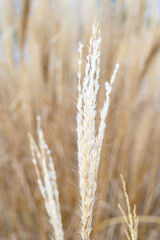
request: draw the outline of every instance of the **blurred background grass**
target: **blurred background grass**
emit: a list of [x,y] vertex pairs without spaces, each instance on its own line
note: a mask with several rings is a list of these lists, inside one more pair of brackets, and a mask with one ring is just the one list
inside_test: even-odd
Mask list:
[[[80,219],[76,148],[76,134],[77,62],[77,49],[79,40],[86,43],[89,38],[94,17],[100,22],[102,41],[101,54],[101,87],[99,95],[99,105],[103,104],[104,82],[109,80],[116,62],[120,62],[120,68],[111,97],[112,100],[108,119],[99,172],[97,199],[95,209],[92,239],[125,239],[122,222],[120,218],[114,218],[121,215],[117,206],[118,202],[125,206],[119,175],[122,173],[127,184],[127,189],[131,202],[137,204],[137,213],[143,217],[139,227],[139,240],[158,240],[160,235],[160,173],[160,33],[160,0],[137,0],[133,1],[117,0],[90,0],[86,1],[60,0],[0,0],[0,7],[0,239],[18,240],[49,239],[48,235],[52,230],[48,223],[43,201],[36,182],[36,178],[31,159],[27,134],[29,132],[36,133],[36,114],[41,116],[45,137],[54,158],[57,174],[65,236],[66,240],[79,238]],[[83,52],[88,52],[86,47]]]

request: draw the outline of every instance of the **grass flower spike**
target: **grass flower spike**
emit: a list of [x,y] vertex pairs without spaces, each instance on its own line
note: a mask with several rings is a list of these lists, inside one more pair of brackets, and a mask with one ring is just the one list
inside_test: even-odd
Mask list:
[[136,205],[134,205],[133,213],[132,214],[131,209],[128,195],[126,189],[126,185],[123,177],[121,174],[121,177],[123,189],[124,194],[126,201],[128,213],[128,215],[127,216],[119,203],[118,206],[121,212],[128,227],[129,232],[128,230],[127,232],[125,229],[125,233],[128,240],[137,240],[138,236],[138,226],[139,218],[136,214]]
[[30,141],[30,146],[32,155],[32,159],[35,169],[38,181],[39,188],[42,195],[44,199],[45,205],[46,210],[49,217],[49,221],[52,226],[54,230],[54,239],[57,240],[63,240],[64,238],[60,208],[59,199],[59,192],[57,186],[56,178],[56,174],[52,157],[51,156],[51,152],[48,147],[44,139],[43,132],[41,128],[41,126],[40,117],[37,117],[37,122],[38,146],[31,135],[29,135]]
[[79,43],[79,49],[78,49],[80,56],[78,62],[79,66],[78,79],[78,94],[79,92],[77,107],[78,112],[77,115],[77,136],[78,154],[79,176],[79,183],[81,199],[81,209],[82,215],[81,219],[82,223],[81,230],[81,238],[84,240],[89,240],[90,238],[93,210],[95,199],[95,194],[97,186],[97,177],[103,140],[105,128],[106,126],[105,122],[109,107],[110,101],[110,94],[112,89],[112,85],[115,79],[119,66],[117,63],[110,83],[106,82],[105,86],[106,92],[106,98],[100,114],[101,117],[97,134],[96,135],[95,120],[97,114],[96,110],[97,106],[97,97],[99,88],[100,68],[100,46],[101,42],[99,26],[98,23],[94,23],[92,27],[92,37],[90,38],[89,45],[88,54],[86,58],[85,73],[83,82],[81,82],[81,72],[82,56],[83,44]]

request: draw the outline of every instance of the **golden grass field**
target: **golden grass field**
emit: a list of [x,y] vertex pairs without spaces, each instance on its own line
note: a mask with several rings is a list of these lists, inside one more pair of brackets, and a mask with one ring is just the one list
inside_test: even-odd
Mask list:
[[[86,55],[88,41],[91,34],[91,28],[94,18],[98,19],[101,31],[102,42],[101,47],[101,63],[100,86],[98,106],[103,106],[105,92],[103,87],[105,81],[110,79],[116,62],[119,62],[120,66],[111,95],[111,101],[104,138],[98,177],[98,185],[94,209],[92,240],[122,240],[126,239],[124,232],[125,224],[121,213],[118,207],[118,203],[126,209],[125,199],[123,193],[120,174],[124,176],[131,205],[136,204],[139,217],[139,223],[138,240],[160,240],[160,234],[160,5],[159,1],[145,0],[126,1],[122,0],[81,1],[61,0],[25,0],[19,1],[11,0],[0,0],[0,7],[0,240],[48,240],[54,231],[48,222],[43,199],[40,193],[30,151],[28,135],[29,131],[36,140],[36,116],[41,115],[42,125],[46,141],[51,149],[57,175],[57,182],[60,195],[60,201],[65,240],[80,239],[79,231],[80,227],[80,199],[78,183],[79,179],[78,174],[76,122],[77,87],[78,57],[78,41],[84,42],[84,56]],[[20,6],[15,4],[20,1]]]

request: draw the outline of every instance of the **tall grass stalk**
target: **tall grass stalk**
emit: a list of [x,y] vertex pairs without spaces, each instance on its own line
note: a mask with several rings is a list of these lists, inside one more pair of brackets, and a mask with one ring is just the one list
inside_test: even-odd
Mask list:
[[121,178],[123,189],[124,194],[127,206],[128,213],[126,216],[126,214],[122,208],[120,204],[118,204],[118,206],[123,216],[128,228],[128,231],[125,230],[125,233],[128,240],[137,240],[138,238],[138,228],[139,218],[136,213],[136,205],[134,205],[133,211],[132,213],[131,208],[129,198],[127,193],[126,186],[123,176],[121,174]]
[[59,200],[59,193],[56,180],[56,173],[52,157],[51,156],[51,152],[48,147],[48,146],[45,141],[44,138],[43,130],[41,128],[40,117],[37,117],[37,126],[38,142],[38,146],[31,135],[29,135],[30,141],[30,145],[32,156],[32,161],[34,165],[37,176],[38,184],[41,193],[44,199],[46,211],[47,211],[49,217],[49,221],[52,226],[54,230],[54,239],[57,240],[62,240],[64,239],[64,235],[63,231],[61,214]]
[[112,77],[110,83],[106,82],[105,84],[106,94],[106,98],[103,106],[100,112],[100,117],[101,117],[97,134],[96,135],[95,119],[97,114],[96,110],[97,106],[97,97],[99,88],[100,68],[100,54],[101,56],[100,47],[101,42],[99,25],[95,22],[92,27],[92,37],[90,38],[89,45],[88,55],[86,57],[85,74],[83,82],[81,82],[81,74],[82,54],[83,44],[81,43],[79,44],[79,48],[78,50],[80,55],[78,63],[79,64],[78,81],[78,92],[79,94],[77,106],[78,113],[77,114],[77,137],[78,153],[79,175],[79,183],[81,199],[81,210],[82,214],[81,219],[82,223],[81,230],[81,238],[84,240],[89,240],[92,227],[92,220],[93,210],[95,199],[95,194],[97,186],[97,177],[103,140],[105,128],[106,126],[105,122],[109,107],[110,101],[110,94],[112,89],[112,85],[115,79],[119,66],[117,63]]

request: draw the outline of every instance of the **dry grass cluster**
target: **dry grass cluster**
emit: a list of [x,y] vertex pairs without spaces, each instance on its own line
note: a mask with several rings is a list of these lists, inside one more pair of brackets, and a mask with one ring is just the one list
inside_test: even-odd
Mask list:
[[[52,217],[55,211],[59,212],[55,221],[64,223],[58,224],[57,236],[62,236],[58,239],[80,239],[79,231],[83,229],[83,219],[81,226],[82,208],[86,205],[81,206],[80,198],[93,195],[94,214],[92,219],[92,208],[87,223],[92,222],[92,230],[90,238],[94,240],[115,239],[136,239],[132,233],[138,231],[138,240],[158,240],[160,235],[160,113],[159,105],[160,87],[160,26],[159,1],[143,0],[128,1],[122,0],[84,1],[60,0],[0,0],[0,155],[0,239],[14,240],[25,239],[30,240],[34,239],[46,240],[53,236]],[[88,175],[84,174],[82,181],[79,185],[80,169],[78,165],[81,158],[77,141],[77,126],[76,119],[77,113],[78,85],[77,72],[81,84],[86,73],[85,64],[88,53],[87,43],[91,35],[91,27],[95,16],[99,20],[101,32],[101,63],[96,57],[96,66],[100,66],[100,80],[98,69],[94,74],[100,83],[98,96],[97,109],[102,109],[106,97],[105,82],[111,78],[116,61],[120,63],[120,68],[117,74],[112,91],[109,111],[107,117],[104,135],[97,181],[92,189],[89,177],[97,178],[97,171]],[[93,112],[95,123],[89,122],[85,126],[89,132],[83,132],[82,136],[86,139],[96,140],[102,116],[97,111],[97,115]],[[38,157],[40,153],[45,157],[46,162],[33,161],[37,166],[37,171],[40,175],[41,183],[41,193],[39,190],[31,157],[28,136],[28,132],[32,133],[32,153]],[[38,139],[36,133],[37,124],[36,118],[39,114],[41,118],[43,131],[39,128]],[[124,176],[126,188],[124,182],[125,200],[121,186],[120,173]],[[88,159],[94,155],[91,144],[87,149]],[[83,185],[83,179],[88,186],[84,193],[78,191]],[[127,221],[128,227],[124,225],[124,218],[118,207],[118,202]],[[81,55],[82,45],[79,46],[80,58],[77,49],[80,40],[85,44]],[[52,173],[47,177],[44,173],[45,169]],[[46,192],[46,184],[50,184],[50,192]],[[46,197],[48,205],[43,205]],[[126,210],[125,199],[129,203]],[[136,203],[136,213],[132,207]],[[87,102],[87,97],[83,102],[83,106]],[[96,52],[100,52],[98,44]],[[95,157],[99,162],[99,154]],[[90,169],[90,161],[86,166]],[[47,210],[49,205],[53,211]],[[82,154],[87,150],[82,148]],[[139,225],[137,230],[137,222],[139,218]],[[76,60],[79,59],[79,68]],[[96,36],[99,38],[99,31]]]

